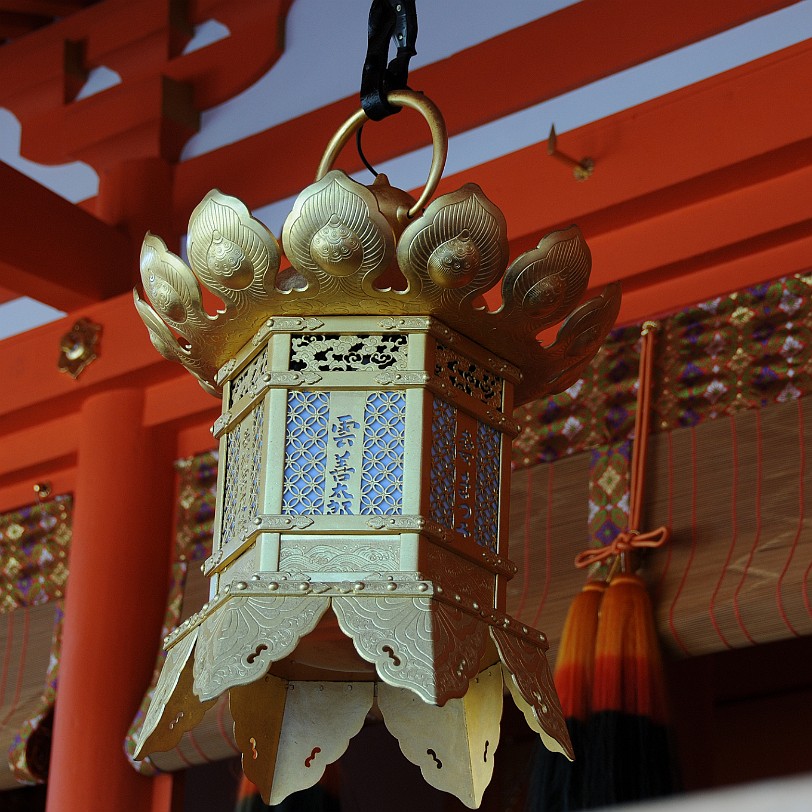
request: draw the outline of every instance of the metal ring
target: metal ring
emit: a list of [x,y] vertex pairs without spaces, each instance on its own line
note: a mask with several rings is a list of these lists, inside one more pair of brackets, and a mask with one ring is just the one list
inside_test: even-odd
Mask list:
[[[425,95],[409,90],[399,90],[388,93],[387,102],[399,107],[408,107],[421,113],[428,125],[432,136],[433,152],[431,165],[425,187],[414,205],[409,209],[408,216],[412,218],[421,211],[436,189],[441,178],[447,155],[448,140],[446,126],[439,109]],[[317,170],[316,181],[320,180],[332,167],[335,160],[340,152],[359,127],[369,120],[363,109],[359,109],[342,125],[332,138],[327,147]]]

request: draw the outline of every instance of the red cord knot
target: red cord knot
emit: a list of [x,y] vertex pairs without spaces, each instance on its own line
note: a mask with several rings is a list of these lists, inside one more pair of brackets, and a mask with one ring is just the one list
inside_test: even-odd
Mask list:
[[592,548],[578,554],[575,559],[575,567],[584,568],[603,561],[609,558],[637,549],[662,547],[670,537],[670,531],[665,525],[654,530],[643,533],[636,531],[621,531],[616,537],[611,544],[598,548]]

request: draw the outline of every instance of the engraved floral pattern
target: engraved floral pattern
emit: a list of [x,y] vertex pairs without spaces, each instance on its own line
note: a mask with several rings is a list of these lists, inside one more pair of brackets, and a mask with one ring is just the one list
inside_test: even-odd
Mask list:
[[245,685],[261,677],[268,669],[271,663],[282,659],[294,651],[301,638],[313,630],[328,607],[331,598],[312,596],[304,597],[235,597],[204,621],[200,628],[194,668],[194,691],[202,701],[219,696],[223,691],[236,685]]
[[296,572],[321,572],[325,571],[346,572],[395,571],[399,569],[399,542],[380,542],[373,544],[346,543],[320,544],[295,543],[286,541],[282,546],[280,554],[280,570]]
[[493,573],[445,548],[434,544],[427,544],[425,550],[425,577],[440,583],[446,592],[452,592],[461,596],[467,604],[477,603],[482,607],[489,607],[493,604],[494,584],[495,580]]
[[429,703],[442,705],[449,699],[465,695],[469,681],[476,673],[486,644],[487,627],[472,616],[427,598],[361,597],[333,597],[333,608],[343,632],[353,639],[357,651],[365,659],[374,664],[380,677],[390,685],[408,688]]

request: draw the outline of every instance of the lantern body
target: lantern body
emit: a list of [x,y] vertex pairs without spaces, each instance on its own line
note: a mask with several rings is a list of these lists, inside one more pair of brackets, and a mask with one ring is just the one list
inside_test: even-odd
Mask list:
[[[547,661],[545,636],[504,613],[505,583],[517,570],[507,556],[507,518],[513,402],[564,389],[576,381],[613,323],[620,301],[616,285],[574,309],[588,285],[590,254],[577,228],[554,233],[507,267],[506,228],[502,214],[473,183],[436,199],[416,218],[417,204],[381,176],[368,188],[333,169],[302,192],[284,226],[282,243],[293,268],[280,272],[280,244],[238,201],[213,190],[196,209],[190,221],[189,267],[148,234],[142,253],[142,279],[152,304],[135,294],[136,305],[159,352],[184,364],[212,394],[222,391],[223,411],[212,429],[221,444],[214,548],[203,569],[211,582],[209,602],[165,639],[166,661],[141,731],[136,756],[173,748],[226,691],[246,774],[271,804],[317,781],[327,764],[339,757],[371,711],[379,715],[429,782],[476,808],[490,779],[498,740],[504,685],[547,747],[571,757],[571,747]],[[481,307],[479,296],[502,279],[503,305],[492,313]],[[212,317],[203,310],[200,283],[224,300],[225,308]],[[536,335],[566,317],[554,343],[543,347]]]
[[[204,569],[212,579],[212,597],[234,580],[249,589],[256,573],[279,573],[274,583],[294,585],[300,596],[310,582],[353,584],[351,594],[363,600],[370,594],[366,581],[386,581],[385,594],[393,597],[406,588],[426,599],[436,576],[443,575],[441,588],[455,604],[477,615],[503,609],[503,581],[515,571],[507,558],[503,494],[509,487],[509,449],[515,428],[508,416],[518,370],[430,317],[323,316],[304,319],[272,319],[224,372],[225,411],[215,427],[224,466],[214,550]],[[427,700],[444,702],[449,696],[425,693]]]

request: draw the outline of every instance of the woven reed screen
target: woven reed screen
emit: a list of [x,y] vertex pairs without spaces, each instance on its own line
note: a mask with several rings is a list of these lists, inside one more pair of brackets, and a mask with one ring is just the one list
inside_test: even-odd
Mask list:
[[[0,649],[3,653],[3,668],[0,677],[0,745],[7,755],[27,721],[38,716],[43,701],[51,652],[51,643],[56,620],[57,608],[55,604],[50,603],[39,606],[25,607],[6,613],[0,619]],[[0,759],[0,790],[18,788],[20,784],[8,757]]]
[[0,651],[3,655],[0,676],[0,790],[18,788],[21,782],[30,783],[46,780],[47,775],[48,747],[50,730],[46,720],[52,711],[55,697],[60,652],[63,591],[67,576],[67,553],[70,541],[72,502],[70,496],[60,496],[50,501],[35,504],[0,515],[0,554],[3,564],[0,574]]
[[[664,524],[672,529],[673,537],[668,547],[648,554],[643,568],[652,588],[659,632],[666,646],[679,655],[690,656],[811,634],[810,577],[812,566],[812,483],[806,459],[807,438],[812,438],[812,404],[809,399],[798,399],[655,435],[651,447],[647,486],[645,530]],[[588,534],[590,451],[555,462],[513,473],[510,556],[520,567],[520,573],[508,586],[508,610],[547,632],[555,652],[569,603],[586,578],[572,566],[575,555],[592,544]]]

